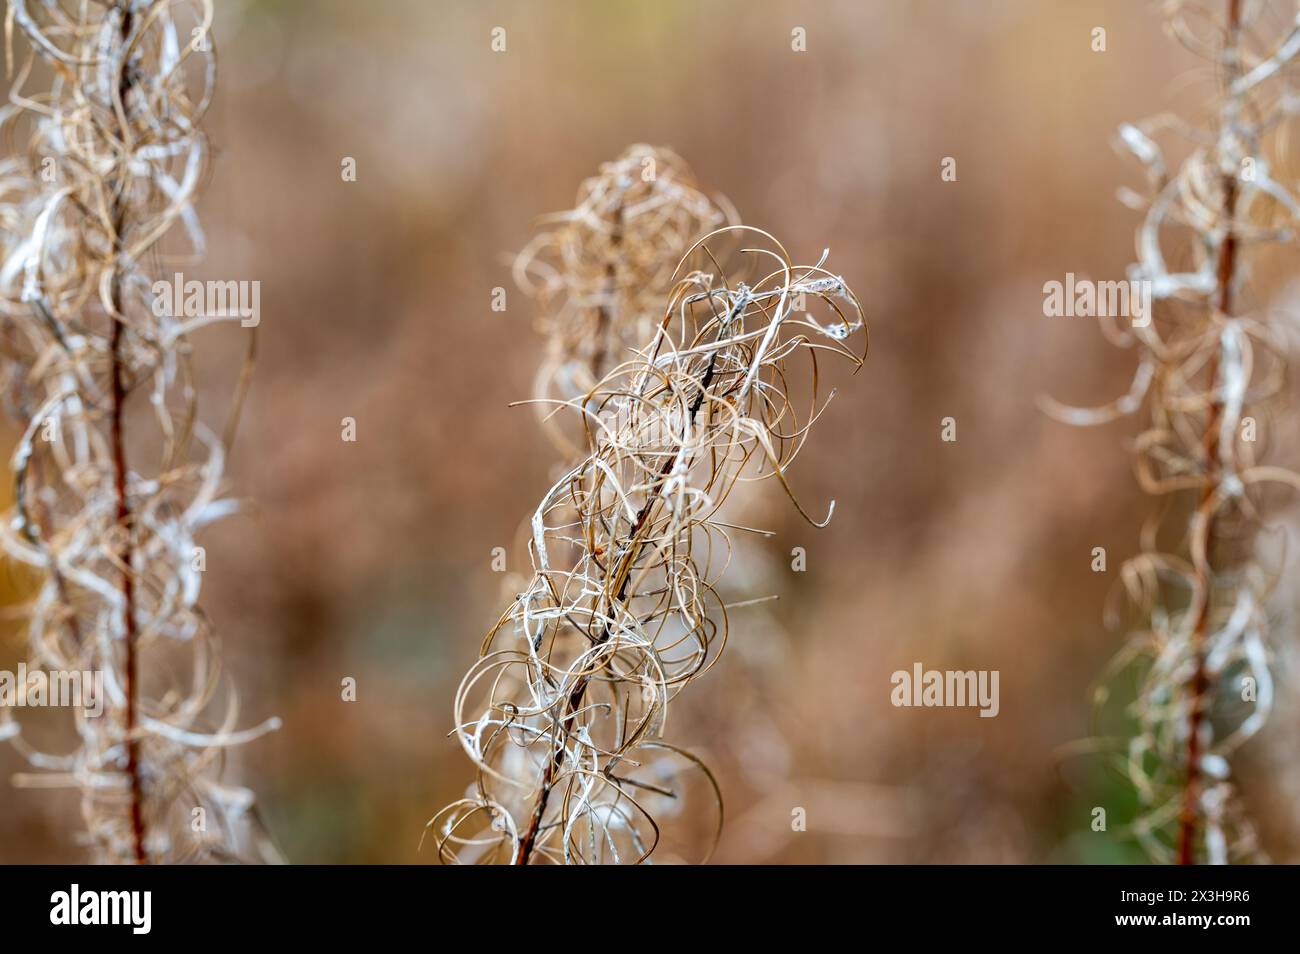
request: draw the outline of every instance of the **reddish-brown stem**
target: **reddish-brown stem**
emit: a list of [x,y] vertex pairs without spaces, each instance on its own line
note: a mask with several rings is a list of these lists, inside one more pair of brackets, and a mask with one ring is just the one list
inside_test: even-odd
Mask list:
[[[111,378],[110,440],[113,459],[117,528],[122,537],[117,557],[121,564],[121,589],[123,600],[123,637],[125,652],[123,687],[125,698],[125,730],[130,800],[130,814],[134,857],[137,864],[148,863],[143,812],[143,789],[136,731],[138,720],[138,674],[135,585],[133,566],[133,530],[128,488],[128,473],[123,427],[124,408],[127,391],[124,349],[125,341],[121,265],[117,258],[123,254],[122,237],[126,222],[126,183],[124,178],[117,182],[113,203],[113,222],[115,243],[112,285]],[[132,16],[129,4],[122,4],[121,38],[124,56],[132,25]],[[124,59],[120,66],[119,93],[125,111],[130,87],[129,68]]]
[[[1195,864],[1200,812],[1199,804],[1202,784],[1200,739],[1209,688],[1209,678],[1206,666],[1206,646],[1211,614],[1213,578],[1212,567],[1198,571],[1199,597],[1193,631],[1194,672],[1190,688],[1186,768],[1179,827],[1179,865]],[[1220,428],[1224,407],[1217,393],[1220,361],[1217,351],[1207,370],[1212,397],[1207,413],[1203,449],[1206,473],[1198,510],[1206,515],[1206,563],[1212,559],[1216,527],[1215,515],[1208,512],[1220,480]],[[1232,287],[1236,269],[1237,241],[1233,226],[1238,192],[1236,176],[1230,174],[1223,177],[1223,214],[1226,230],[1220,246],[1216,269],[1217,292],[1215,306],[1219,315],[1228,317],[1232,309]],[[1240,0],[1230,0],[1227,24],[1230,74],[1236,70],[1235,51],[1240,25]]]
[[[122,565],[121,588],[123,599],[123,637],[125,648],[124,678],[127,773],[129,777],[131,821],[134,852],[137,863],[147,863],[142,803],[143,799],[138,740],[136,736],[138,697],[135,597],[131,516],[127,486],[127,469],[122,423],[126,391],[122,352],[123,340],[123,321],[115,315],[111,338],[112,366],[111,444],[114,461],[117,526],[123,537],[117,556]],[[119,279],[114,278],[114,307],[120,311],[121,300]]]

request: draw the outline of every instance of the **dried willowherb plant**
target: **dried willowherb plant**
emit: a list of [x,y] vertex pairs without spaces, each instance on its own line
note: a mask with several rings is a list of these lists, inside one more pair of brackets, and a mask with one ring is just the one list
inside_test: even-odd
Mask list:
[[[650,339],[681,258],[699,237],[723,225],[739,223],[735,213],[722,197],[711,199],[700,188],[686,163],[669,148],[635,144],[582,183],[573,209],[543,217],[541,230],[513,260],[514,280],[536,303],[538,331],[547,339],[547,351],[533,390],[538,399],[566,401],[593,388],[606,372]],[[566,458],[575,458],[584,452],[543,405],[546,432]]]
[[[276,727],[277,719],[240,732],[236,696],[220,669],[218,647],[198,601],[204,556],[194,542],[197,530],[234,509],[218,492],[239,401],[221,438],[201,423],[193,378],[191,333],[209,323],[239,315],[173,315],[151,277],[178,222],[196,255],[204,246],[193,203],[206,168],[209,147],[199,125],[212,95],[214,71],[209,0],[129,0],[71,5],[10,0],[6,26],[11,45],[15,29],[31,50],[13,77],[11,102],[0,114],[8,154],[0,163],[0,302],[5,396],[25,428],[13,460],[17,500],[0,540],[9,559],[35,569],[38,589],[29,609],[31,659],[44,670],[102,672],[105,695],[103,715],[75,710],[76,748],[57,754],[36,750],[7,710],[0,709],[0,726],[35,770],[18,784],[80,789],[88,839],[98,861],[127,863],[275,859],[276,854],[257,820],[250,791],[221,782],[225,751]],[[145,453],[156,456],[152,468],[139,467]]]
[[[441,859],[482,863],[622,863],[648,860],[658,841],[657,815],[679,810],[685,777],[699,772],[718,793],[703,763],[662,739],[667,704],[685,685],[708,670],[727,640],[727,608],[715,589],[731,553],[731,531],[746,529],[724,521],[718,511],[741,479],[775,479],[790,494],[785,474],[824,405],[819,389],[818,351],[838,354],[860,367],[866,352],[861,305],[842,280],[818,265],[796,266],[782,247],[762,231],[735,226],[704,236],[683,258],[683,265],[698,251],[713,260],[707,244],[745,230],[764,236],[772,245],[741,252],[776,266],[751,283],[735,283],[696,269],[675,282],[651,338],[586,393],[564,403],[583,423],[591,452],[551,486],[533,515],[530,552],[535,575],[484,639],[480,659],[463,680],[455,702],[455,732],[478,770],[471,792],[431,818]],[[790,363],[800,355],[809,359],[809,411],[799,413],[790,389],[804,383]],[[794,308],[797,299],[829,309],[826,325]],[[845,342],[861,330],[865,343],[860,357]]]
[[[1296,107],[1292,62],[1300,47],[1295,5],[1280,26],[1263,5],[1219,0],[1225,15],[1215,18],[1204,4],[1166,2],[1167,32],[1213,65],[1219,90],[1208,122],[1199,126],[1169,115],[1122,128],[1120,140],[1146,166],[1149,194],[1123,193],[1129,204],[1145,213],[1137,234],[1138,259],[1130,278],[1149,283],[1156,306],[1149,325],[1107,332],[1120,345],[1137,347],[1140,361],[1130,393],[1110,407],[1084,412],[1049,402],[1048,411],[1067,422],[1089,425],[1137,414],[1144,426],[1135,443],[1138,479],[1146,492],[1165,498],[1160,517],[1144,529],[1142,553],[1124,564],[1121,580],[1134,621],[1130,640],[1113,662],[1100,691],[1123,671],[1137,674],[1137,696],[1130,712],[1137,726],[1120,762],[1144,806],[1131,831],[1155,859],[1185,863],[1251,860],[1258,852],[1255,835],[1236,800],[1228,758],[1267,720],[1273,695],[1265,604],[1273,575],[1264,565],[1257,542],[1269,484],[1300,485],[1295,473],[1256,461],[1256,445],[1282,390],[1285,350],[1281,329],[1270,324],[1266,307],[1252,299],[1247,281],[1262,244],[1291,241],[1300,208],[1293,193],[1271,175],[1269,141]],[[1185,158],[1173,164],[1158,141],[1163,133],[1182,141]],[[1180,272],[1168,260],[1188,255],[1192,264]]]
[[[568,466],[585,456],[582,421],[576,414],[556,414],[555,400],[567,401],[583,396],[609,367],[649,340],[682,257],[698,237],[724,224],[739,225],[738,213],[722,195],[709,201],[685,162],[669,148],[632,145],[580,187],[575,210],[545,217],[542,234],[515,259],[516,278],[538,309],[537,328],[549,338],[536,380],[536,402],[543,426]],[[762,647],[744,645],[723,686],[715,686],[707,702],[712,733],[735,740],[735,750],[745,750],[747,739],[760,735],[777,758],[745,761],[745,775],[765,777],[787,755],[787,742],[780,728],[751,704],[731,704],[781,682],[781,667],[775,663],[792,637],[768,607],[775,594],[746,601],[743,625],[751,640],[761,632]],[[772,566],[753,548],[740,551],[729,572],[759,593],[774,586]],[[762,522],[763,498],[739,493],[729,500],[729,518],[766,537],[775,535],[751,526]],[[521,551],[530,534],[527,520],[520,528]],[[507,598],[513,598],[517,579],[505,579]],[[710,246],[727,265],[715,239]]]

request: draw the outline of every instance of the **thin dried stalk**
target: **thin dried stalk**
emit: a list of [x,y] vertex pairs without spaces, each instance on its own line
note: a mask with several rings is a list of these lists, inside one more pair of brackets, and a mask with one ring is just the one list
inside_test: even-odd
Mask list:
[[[1281,36],[1269,26],[1264,7],[1224,0],[1217,18],[1204,6],[1172,0],[1165,5],[1168,33],[1215,66],[1220,89],[1210,120],[1203,128],[1169,115],[1121,128],[1121,142],[1147,167],[1148,196],[1127,195],[1130,204],[1146,213],[1137,234],[1138,261],[1129,277],[1149,281],[1157,304],[1152,324],[1111,336],[1139,352],[1139,367],[1130,394],[1109,407],[1086,412],[1051,404],[1048,410],[1069,423],[1089,425],[1137,414],[1145,425],[1135,444],[1138,478],[1145,492],[1165,498],[1168,504],[1143,535],[1144,552],[1122,567],[1123,588],[1140,623],[1105,678],[1136,665],[1140,683],[1132,712],[1138,725],[1122,764],[1145,806],[1132,831],[1156,860],[1223,863],[1257,857],[1256,834],[1238,806],[1228,757],[1263,726],[1273,705],[1266,603],[1270,581],[1256,549],[1263,493],[1271,482],[1300,488],[1296,474],[1256,462],[1255,445],[1273,400],[1281,395],[1285,349],[1281,334],[1245,294],[1251,254],[1260,243],[1291,241],[1300,207],[1293,193],[1271,175],[1266,140],[1295,109],[1291,64],[1300,46],[1300,20],[1293,19]],[[1166,253],[1171,236],[1182,239],[1193,255],[1189,271],[1172,270]],[[1187,158],[1173,167],[1156,139],[1169,132],[1186,142]],[[1165,526],[1187,518],[1175,551],[1162,550]]]
[[[713,664],[727,639],[727,614],[715,588],[731,553],[729,526],[718,519],[719,509],[752,460],[753,479],[776,479],[789,494],[785,473],[820,411],[817,352],[840,354],[860,367],[861,357],[844,342],[864,327],[859,302],[843,281],[821,266],[795,266],[783,248],[765,233],[773,247],[745,251],[778,267],[751,285],[692,271],[673,286],[652,338],[585,394],[564,403],[582,420],[590,453],[549,489],[532,518],[533,579],[485,637],[480,659],[461,683],[455,702],[456,733],[478,772],[472,791],[430,819],[443,861],[602,863],[640,862],[649,858],[659,838],[656,815],[677,809],[685,777],[700,772],[717,795],[712,777],[698,759],[662,740],[668,701]],[[789,395],[792,357],[809,357],[811,409],[801,416]],[[830,324],[792,312],[797,295],[830,310]],[[706,243],[745,228],[733,226],[696,243],[712,259]]]
[[[179,222],[196,255],[204,246],[193,203],[206,168],[208,146],[199,124],[212,97],[211,0],[125,0],[77,5],[11,0],[5,30],[10,49],[17,32],[31,51],[19,66],[0,123],[7,143],[26,141],[26,152],[0,160],[0,286],[6,395],[25,429],[13,460],[17,501],[0,539],[8,558],[36,569],[40,583],[29,611],[31,660],[45,669],[103,672],[107,698],[103,716],[74,712],[78,746],[69,753],[45,753],[29,744],[6,709],[0,715],[18,750],[39,773],[17,777],[20,785],[79,788],[89,843],[99,861],[138,863],[275,857],[252,811],[252,793],[220,781],[225,751],[277,727],[275,719],[239,732],[235,691],[221,676],[217,644],[198,602],[201,579],[194,534],[235,507],[218,493],[227,446],[200,421],[192,377],[190,332],[224,316],[179,317],[157,307],[152,282],[164,240]],[[137,469],[142,447],[158,455],[151,474]],[[149,412],[132,413],[130,397],[141,391]],[[45,76],[48,91],[25,93]]]

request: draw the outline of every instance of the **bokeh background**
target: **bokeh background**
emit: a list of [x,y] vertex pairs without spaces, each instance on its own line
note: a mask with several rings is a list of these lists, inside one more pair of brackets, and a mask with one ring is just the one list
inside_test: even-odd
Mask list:
[[[733,638],[720,664],[678,701],[667,730],[715,768],[728,803],[718,862],[1141,862],[1144,857],[1115,832],[1091,832],[1091,807],[1107,806],[1114,830],[1132,813],[1131,795],[1103,758],[1082,754],[1097,732],[1089,687],[1123,638],[1102,625],[1104,603],[1152,505],[1137,492],[1125,446],[1133,423],[1076,431],[1047,420],[1035,406],[1039,393],[1095,405],[1126,389],[1134,358],[1105,344],[1092,320],[1044,318],[1041,285],[1067,273],[1117,280],[1132,257],[1135,216],[1113,197],[1140,174],[1110,146],[1116,126],[1181,104],[1207,80],[1199,64],[1163,35],[1156,3],[1035,0],[645,3],[224,0],[216,26],[220,92],[208,121],[216,160],[200,210],[211,252],[185,275],[262,281],[259,361],[227,487],[249,507],[207,533],[206,599],[250,723],[278,713],[284,729],[236,754],[228,775],[253,787],[283,852],[292,862],[433,862],[418,846],[425,821],[470,782],[469,765],[448,735],[453,691],[512,584],[490,566],[493,547],[510,547],[509,573],[527,568],[517,529],[547,485],[555,456],[525,407],[541,346],[528,300],[511,285],[508,258],[528,240],[537,215],[570,207],[579,182],[633,141],[674,147],[706,186],[807,261],[825,249],[866,305],[873,344],[865,370],[847,380],[792,473],[810,509],[838,500],[829,529],[807,527],[780,494],[758,493],[746,512],[778,536],[747,540],[728,597],[781,596],[761,611],[733,615]],[[1272,859],[1295,861],[1300,844],[1300,739],[1290,685],[1295,591],[1284,579],[1276,594],[1282,709],[1236,763],[1242,789]],[[79,861],[75,794],[5,790],[0,795],[0,862]],[[920,661],[928,668],[1000,670],[1001,714],[892,708],[889,674]],[[221,421],[245,342],[233,328],[199,338],[209,419]],[[21,630],[8,628],[0,665],[20,659]],[[1092,547],[1106,546],[1110,572],[1090,571]],[[958,441],[938,439],[943,417],[957,418]],[[490,51],[490,30],[507,29],[507,52]],[[341,418],[357,419],[358,441],[340,440]],[[505,313],[489,307],[495,286],[510,289]],[[13,752],[0,747],[0,775],[20,769]],[[957,182],[940,181],[942,158],[957,159]],[[807,572],[791,571],[791,548],[806,548]],[[357,702],[340,700],[341,679],[357,679]],[[1107,51],[1091,51],[1091,29],[1107,29]],[[792,28],[806,29],[807,52],[791,51]],[[342,181],[342,158],[356,159],[357,182]],[[791,831],[793,809],[806,810],[807,831]],[[1259,276],[1280,294],[1284,275]]]

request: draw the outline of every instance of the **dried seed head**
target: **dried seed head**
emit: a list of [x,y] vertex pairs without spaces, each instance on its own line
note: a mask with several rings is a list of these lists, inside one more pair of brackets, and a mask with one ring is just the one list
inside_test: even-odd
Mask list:
[[[543,217],[541,230],[514,260],[514,280],[535,302],[538,330],[547,340],[547,352],[533,392],[541,401],[570,399],[592,388],[611,367],[622,362],[651,336],[679,260],[697,238],[723,225],[739,221],[724,199],[710,199],[696,183],[688,166],[670,149],[634,144],[582,184],[573,209]],[[578,453],[571,435],[565,435],[553,418],[545,417],[547,432],[568,458]],[[541,405],[544,416],[554,409]]]
[[[548,490],[532,517],[532,580],[485,638],[481,657],[464,679],[455,699],[456,735],[478,770],[472,791],[429,821],[444,861],[616,863],[648,859],[658,839],[655,814],[679,805],[682,783],[692,774],[713,782],[703,763],[662,739],[669,699],[710,667],[727,640],[727,613],[716,587],[729,559],[731,536],[718,513],[741,476],[777,481],[790,494],[785,472],[824,405],[817,379],[818,353],[838,354],[860,367],[866,350],[862,311],[853,293],[820,265],[798,267],[767,233],[735,226],[705,237],[684,258],[708,252],[708,244],[748,230],[771,245],[748,250],[761,276],[746,285],[691,270],[673,284],[652,335],[593,388],[564,404],[581,423],[590,451]],[[790,384],[807,373],[812,406],[802,413],[789,395]],[[797,296],[826,323],[792,311]],[[862,355],[849,350],[844,340],[863,331]]]

